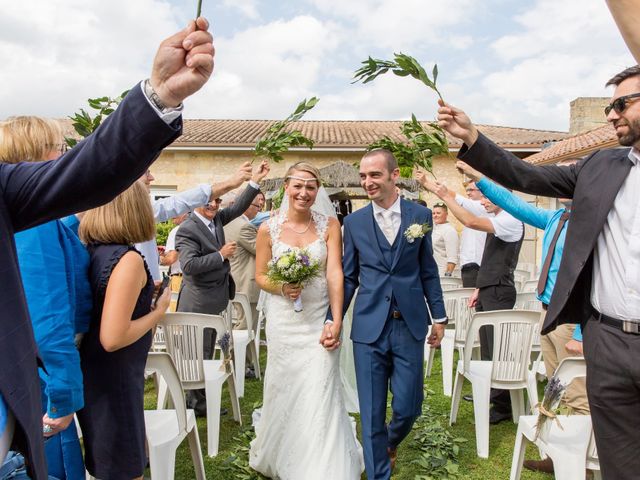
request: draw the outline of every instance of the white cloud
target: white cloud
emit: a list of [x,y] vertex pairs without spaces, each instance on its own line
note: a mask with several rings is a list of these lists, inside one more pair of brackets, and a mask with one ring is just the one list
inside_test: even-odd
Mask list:
[[235,9],[241,12],[242,14],[251,19],[255,19],[259,18],[258,5],[256,0],[224,0],[223,3],[224,6],[230,8]]

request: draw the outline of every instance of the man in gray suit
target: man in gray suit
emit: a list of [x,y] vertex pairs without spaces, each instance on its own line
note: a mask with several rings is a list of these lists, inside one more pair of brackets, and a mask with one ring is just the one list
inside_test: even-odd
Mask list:
[[[237,249],[235,242],[226,242],[223,226],[243,214],[259,192],[259,182],[269,173],[269,166],[264,160],[261,165],[255,170],[247,187],[238,197],[232,206],[219,210],[221,199],[217,198],[202,207],[195,209],[192,215],[181,224],[176,234],[176,245],[183,274],[183,280],[179,295],[177,308],[177,312],[191,312],[217,315],[222,313],[227,307],[229,300],[235,294],[235,284],[230,274],[230,259]],[[206,403],[203,391],[189,391],[187,402],[195,410],[197,415],[204,415],[206,411]],[[215,346],[216,335],[214,330],[205,331],[203,342],[204,358],[212,358]]]

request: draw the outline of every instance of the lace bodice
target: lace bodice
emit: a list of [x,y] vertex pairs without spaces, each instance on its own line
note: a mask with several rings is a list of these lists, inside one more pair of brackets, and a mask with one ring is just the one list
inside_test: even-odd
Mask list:
[[[313,221],[318,237],[317,239],[303,247],[301,247],[308,250],[311,257],[320,262],[321,267],[321,271],[325,272],[327,253],[327,248],[325,239],[328,227],[329,217],[323,214],[317,212],[311,211]],[[282,226],[287,220],[286,212],[280,212],[271,218],[268,223],[272,246],[272,257],[276,257],[288,250],[299,248],[281,241]]]

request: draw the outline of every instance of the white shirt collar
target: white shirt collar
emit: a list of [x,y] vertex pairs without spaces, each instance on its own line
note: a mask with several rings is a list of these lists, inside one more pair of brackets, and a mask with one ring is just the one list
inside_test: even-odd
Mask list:
[[628,157],[632,162],[637,167],[640,162],[640,150],[633,146],[629,152]]
[[211,223],[214,221],[208,219],[196,211],[194,210],[193,212],[204,224],[207,228],[211,228]]
[[374,202],[372,202],[373,211],[376,215],[381,213],[386,210],[386,211],[390,211],[393,213],[401,214],[401,198],[402,197],[398,196],[395,202],[387,209],[385,209],[381,207]]

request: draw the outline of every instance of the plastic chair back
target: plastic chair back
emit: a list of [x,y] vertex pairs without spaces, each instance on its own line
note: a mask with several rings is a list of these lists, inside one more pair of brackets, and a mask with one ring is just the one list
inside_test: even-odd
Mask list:
[[538,300],[537,295],[535,291],[529,292],[520,292],[516,294],[516,300],[514,308],[526,310],[542,311],[542,303]]
[[[234,299],[230,301],[233,307],[241,308],[244,313],[248,330],[250,334],[250,338],[253,339],[255,335],[255,325],[253,316],[252,311],[248,297],[245,293],[237,292],[236,291]],[[236,311],[235,308],[231,308],[227,310],[232,313]]]
[[538,283],[538,279],[529,279],[522,284],[521,291],[522,293],[531,292],[536,292],[537,287]]
[[472,316],[474,309],[468,306],[468,302],[474,291],[474,288],[460,288],[442,293],[447,301],[447,299],[454,301],[454,310],[451,311],[447,310],[447,314],[454,318],[455,324],[454,341],[455,347],[463,347],[466,340],[466,335]]
[[170,355],[165,352],[150,352],[147,357],[146,370],[150,371],[163,378],[167,385],[171,400],[176,412],[179,429],[186,434],[187,426],[186,405],[183,391],[181,383],[173,361]]
[[[532,342],[535,329],[539,322],[540,316],[539,312],[524,310],[498,310],[487,312],[476,312],[473,316],[467,334],[465,351],[471,352],[474,340],[478,334],[480,327],[491,324],[494,328],[493,338],[492,381],[499,382],[526,382],[530,361]],[[470,369],[471,355],[464,354],[464,364],[465,372]]]
[[462,279],[454,277],[440,277],[440,281],[441,287],[443,291],[454,289],[462,288]]
[[195,313],[176,312],[166,314],[160,323],[164,329],[167,352],[171,355],[180,379],[185,389],[191,389],[204,388],[203,349],[203,332],[206,327],[216,330],[219,341],[225,334],[229,334],[229,341],[232,342],[231,334],[227,319],[219,315],[211,315]]

